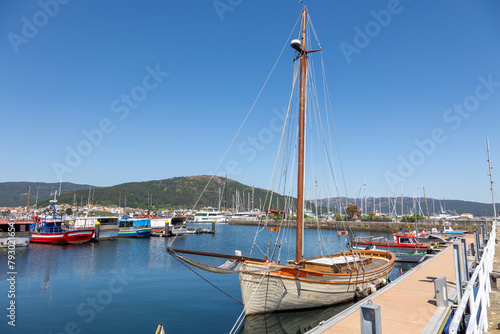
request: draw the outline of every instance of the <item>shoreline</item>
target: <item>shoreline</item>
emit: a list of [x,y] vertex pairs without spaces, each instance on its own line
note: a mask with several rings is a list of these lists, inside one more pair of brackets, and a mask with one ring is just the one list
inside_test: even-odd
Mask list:
[[[456,221],[438,221],[434,222],[420,221],[416,223],[412,222],[373,221],[329,221],[323,220],[317,221],[313,219],[306,219],[304,223],[304,228],[309,229],[313,229],[318,227],[321,229],[344,230],[386,232],[395,233],[404,230],[414,230],[421,231],[424,229],[430,230],[433,228],[442,229],[443,224],[451,225],[454,230],[465,230],[471,233],[477,228],[480,228],[481,225],[488,220],[484,219],[478,220]],[[279,227],[283,221],[278,219],[256,220],[233,220],[229,219],[228,225],[244,225],[253,226],[264,225],[270,227]]]

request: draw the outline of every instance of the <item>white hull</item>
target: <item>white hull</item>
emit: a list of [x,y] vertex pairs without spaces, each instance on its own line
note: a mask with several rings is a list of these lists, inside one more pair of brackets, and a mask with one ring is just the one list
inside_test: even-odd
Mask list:
[[209,223],[214,222],[219,224],[224,223],[228,223],[228,218],[221,214],[218,210],[210,208],[206,210],[200,211],[195,214],[193,222],[196,223]]
[[[75,219],[73,227],[75,229],[95,229],[95,225],[98,220],[100,224],[99,240],[110,240],[117,239],[119,231],[118,221],[118,217],[80,217]],[[93,236],[95,239],[95,232]]]
[[26,235],[28,236],[20,236],[10,237],[10,239],[9,238],[8,236],[1,236],[0,239],[0,247],[3,248],[7,248],[9,245],[9,240],[12,240],[11,243],[12,244],[16,247],[24,247],[29,245],[31,237],[31,235]]
[[224,224],[228,222],[227,218],[222,216],[218,217],[195,217],[193,223],[210,223],[213,221],[215,221],[215,223],[222,224]]
[[386,283],[392,271],[394,261],[387,260],[387,265],[378,266],[378,269],[370,270],[351,275],[343,273],[322,273],[318,271],[291,268],[278,270],[272,272],[263,277],[263,271],[268,266],[263,264],[245,262],[240,270],[256,271],[255,273],[239,272],[240,285],[246,315],[278,311],[319,307],[337,304],[354,299],[361,292],[365,292],[371,289],[374,284],[376,288]]
[[[117,226],[116,228],[112,228],[106,229],[101,228],[99,234],[99,239],[102,240],[108,240],[117,239],[118,237],[119,230]],[[94,232],[94,236],[95,238],[95,234]]]
[[151,221],[151,228],[154,229],[165,228],[165,224],[169,221],[168,220],[167,218],[152,218]]

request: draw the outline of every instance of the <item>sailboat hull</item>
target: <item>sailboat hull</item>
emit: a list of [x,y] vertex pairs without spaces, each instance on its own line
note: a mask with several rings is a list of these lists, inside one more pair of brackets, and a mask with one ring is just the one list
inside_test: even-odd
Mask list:
[[[335,273],[320,270],[298,269],[288,266],[284,266],[280,269],[265,274],[265,268],[270,265],[248,262],[243,265],[239,274],[243,302],[246,315],[260,313],[320,307],[336,304],[351,300],[370,291],[374,287],[379,287],[386,284],[394,266],[394,255],[388,252],[362,251],[358,254],[372,258],[371,264],[355,269],[352,265],[352,274],[347,272]],[[339,257],[338,253],[331,257]]]

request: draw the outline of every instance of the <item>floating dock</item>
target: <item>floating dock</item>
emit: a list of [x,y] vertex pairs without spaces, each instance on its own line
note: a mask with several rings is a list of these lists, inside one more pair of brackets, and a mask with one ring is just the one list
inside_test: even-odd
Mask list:
[[[392,283],[330,319],[321,323],[307,333],[361,333],[361,306],[371,302],[374,306],[379,307],[381,332],[385,334],[416,333],[440,333],[445,320],[449,315],[451,306],[456,297],[454,251],[453,246],[449,246],[432,258],[413,268],[403,276]],[[436,297],[434,280],[446,276],[448,307],[439,307]],[[489,318],[489,330],[498,334],[497,324],[493,324],[495,315],[500,315],[500,306],[498,302],[500,298],[500,293],[492,289],[492,294],[496,293],[497,301],[493,297],[488,310]],[[498,254],[494,262],[493,273],[500,273]],[[465,236],[467,246],[475,242],[473,233]],[[498,287],[500,290],[500,278],[498,278]],[[499,251],[498,243],[495,248]],[[372,333],[379,333],[377,330]],[[473,258],[469,256],[469,260]]]

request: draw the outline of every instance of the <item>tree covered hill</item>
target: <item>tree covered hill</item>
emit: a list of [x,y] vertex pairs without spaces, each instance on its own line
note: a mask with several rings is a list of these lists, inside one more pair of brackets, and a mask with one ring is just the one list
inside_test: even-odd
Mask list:
[[[168,179],[140,182],[125,183],[109,187],[97,187],[89,191],[90,188],[63,193],[58,199],[58,204],[67,203],[85,206],[90,202],[94,205],[130,207],[149,208],[156,210],[168,208],[191,208],[198,202],[196,208],[210,207],[218,207],[220,198],[221,207],[232,208],[235,204],[236,191],[239,193],[239,210],[251,210],[252,187],[230,179],[214,176],[205,191],[202,197],[198,200],[210,177],[206,175],[200,176],[178,177]],[[266,195],[269,201],[270,193],[260,188],[254,188],[254,203],[253,208],[265,208]],[[274,192],[272,209],[276,209],[276,202],[283,210],[284,197]],[[48,206],[48,201],[40,204]]]
[[34,205],[36,201],[37,192],[38,194],[38,202],[48,201],[52,195],[50,194],[61,189],[61,193],[64,193],[80,189],[89,189],[89,185],[76,184],[67,182],[57,183],[29,182],[4,182],[0,184],[0,206],[10,207],[21,206],[26,206],[28,202],[29,187],[31,187],[30,201],[30,205]]
[[[62,195],[58,197],[58,203],[72,204],[76,201],[77,206],[85,206],[90,202],[95,205],[114,206],[121,206],[150,208],[155,210],[169,208],[192,208],[211,177],[203,174],[202,176],[175,177],[170,179],[125,183],[109,187],[100,187],[94,188],[89,192],[89,185],[76,184],[67,182],[59,183],[25,182],[8,182],[0,183],[0,206],[12,207],[17,206],[26,206],[28,198],[28,186],[32,187],[30,205],[34,205],[38,190],[38,208],[46,207],[53,192],[61,187]],[[197,208],[208,206],[217,207],[221,196],[221,207],[234,208],[236,200],[236,193],[238,193],[239,210],[246,210],[251,208],[251,199],[252,187],[230,179],[214,176],[204,194],[200,199]],[[427,205],[430,215],[437,214],[443,209],[451,213],[470,213],[477,217],[489,217],[493,215],[492,204],[458,200],[442,200],[427,198]],[[387,200],[387,197],[377,198],[369,197],[366,201],[367,205],[366,212],[382,209],[382,213],[394,212],[401,215],[401,198]],[[254,208],[267,209],[269,197],[268,191],[260,188],[254,188]],[[338,211],[338,198],[317,200],[319,207],[324,206],[324,211]],[[276,209],[277,201],[280,209],[284,209],[285,197],[274,192],[272,202],[271,209]],[[413,197],[403,197],[404,214],[408,214],[413,211]],[[424,198],[416,199],[417,209],[423,216],[427,216],[427,212]],[[347,202],[355,204],[362,209],[361,199],[348,198]],[[341,202],[346,203],[346,199],[342,197]],[[314,207],[315,200],[310,206]],[[496,206],[500,210],[500,203]],[[417,206],[420,201],[420,210]],[[389,211],[389,201],[391,207]]]

